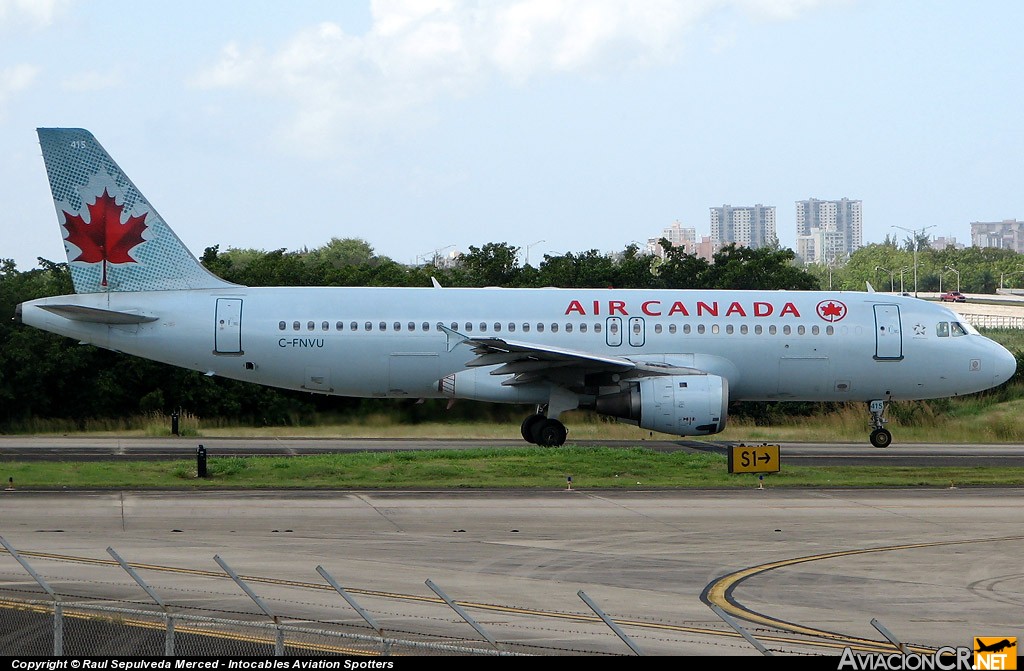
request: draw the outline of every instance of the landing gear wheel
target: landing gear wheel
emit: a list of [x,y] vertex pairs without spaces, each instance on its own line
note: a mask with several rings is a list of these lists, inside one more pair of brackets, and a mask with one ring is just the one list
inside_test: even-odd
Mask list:
[[533,442],[541,446],[548,447],[562,446],[567,438],[567,429],[560,421],[552,419],[544,418],[543,421],[538,422],[534,425],[532,434]]
[[521,429],[522,437],[528,442],[533,443],[537,442],[534,436],[534,430],[539,422],[547,418],[541,414],[535,414],[530,416],[529,416],[522,422]]
[[884,429],[875,429],[870,435],[870,441],[873,446],[877,448],[886,448],[891,444],[892,436],[888,430]]

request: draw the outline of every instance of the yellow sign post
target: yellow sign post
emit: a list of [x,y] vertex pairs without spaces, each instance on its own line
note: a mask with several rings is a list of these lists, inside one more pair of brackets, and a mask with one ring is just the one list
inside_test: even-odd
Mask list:
[[780,455],[780,446],[766,444],[751,446],[741,444],[730,447],[728,455],[728,473],[776,473],[781,470]]

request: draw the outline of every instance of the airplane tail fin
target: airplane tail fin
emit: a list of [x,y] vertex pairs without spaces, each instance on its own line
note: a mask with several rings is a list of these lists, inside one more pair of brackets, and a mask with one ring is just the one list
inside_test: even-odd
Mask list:
[[215,276],[204,268],[91,134],[83,129],[41,128],[37,131],[76,293],[172,290],[216,288],[236,286]]

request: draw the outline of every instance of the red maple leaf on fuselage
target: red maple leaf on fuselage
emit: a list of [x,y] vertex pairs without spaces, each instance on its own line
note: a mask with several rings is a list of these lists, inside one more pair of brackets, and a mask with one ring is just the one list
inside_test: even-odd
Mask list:
[[89,206],[90,222],[86,223],[81,216],[64,211],[66,228],[68,233],[65,239],[79,248],[80,252],[76,257],[68,260],[89,263],[103,262],[103,275],[101,286],[107,286],[106,271],[106,264],[138,263],[128,254],[132,249],[145,241],[141,236],[147,227],[145,223],[146,214],[130,217],[122,225],[121,218],[124,209],[106,190]]
[[822,308],[822,315],[828,317],[838,317],[842,315],[842,308],[834,303],[830,303]]

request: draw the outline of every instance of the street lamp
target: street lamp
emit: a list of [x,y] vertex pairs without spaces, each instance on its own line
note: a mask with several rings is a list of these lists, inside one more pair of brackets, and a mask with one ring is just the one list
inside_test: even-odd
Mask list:
[[890,274],[890,293],[894,293],[894,276],[895,272],[886,268],[879,266],[875,266],[874,270],[877,271],[881,270]]
[[909,232],[912,236],[914,247],[914,289],[915,297],[917,297],[918,285],[918,251],[920,238],[927,229],[935,227],[937,225],[932,225],[913,230],[905,228],[900,226],[892,225],[892,227]]
[[959,294],[960,290],[960,272],[952,267],[946,266],[945,269],[947,271],[954,272],[957,277],[957,289],[956,289]]
[[899,270],[901,282],[901,294],[904,293],[904,277],[903,277],[905,272],[911,269],[910,267],[903,267]]
[[526,246],[525,265],[529,265],[529,255],[530,249],[538,244],[546,242],[545,240],[538,240],[538,241],[531,243]]
[[1020,273],[1024,273],[1024,270],[1017,270],[1019,271],[1003,272],[1000,275],[1000,289],[1004,289],[1004,280],[1005,276],[1009,276]]

